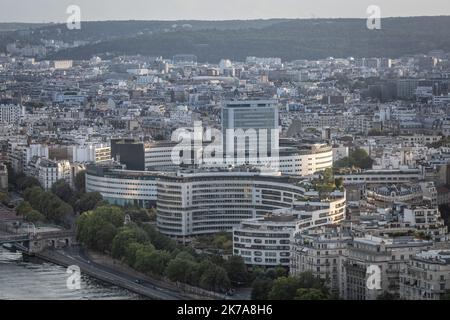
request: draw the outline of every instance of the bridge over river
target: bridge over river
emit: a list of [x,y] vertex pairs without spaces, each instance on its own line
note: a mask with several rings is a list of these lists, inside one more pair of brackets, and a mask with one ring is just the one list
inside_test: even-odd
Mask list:
[[[15,248],[29,254],[38,253],[48,248],[54,248],[56,249],[70,246],[76,243],[76,234],[74,230],[52,231],[48,231],[36,232],[36,228],[33,228],[33,232],[20,232],[18,233],[4,232],[0,234],[0,245],[10,244]],[[9,230],[3,221],[0,226],[3,226],[2,230]]]

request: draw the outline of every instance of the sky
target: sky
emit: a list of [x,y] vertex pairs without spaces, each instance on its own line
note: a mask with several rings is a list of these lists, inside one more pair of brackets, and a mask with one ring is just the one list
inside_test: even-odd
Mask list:
[[366,11],[369,5],[376,5],[380,7],[382,17],[450,15],[450,0],[310,0],[0,0],[0,22],[65,22],[69,16],[66,12],[68,5],[78,5],[81,10],[81,19],[85,21],[112,20],[220,20],[243,19],[296,18],[368,18]]

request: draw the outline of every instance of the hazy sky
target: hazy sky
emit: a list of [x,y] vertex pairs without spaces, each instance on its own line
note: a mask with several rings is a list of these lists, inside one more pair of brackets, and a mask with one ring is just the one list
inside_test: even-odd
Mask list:
[[83,20],[172,20],[181,19],[214,20],[272,18],[307,18],[316,17],[320,18],[333,17],[367,17],[366,10],[369,5],[378,5],[381,9],[382,16],[388,17],[395,16],[444,15],[450,15],[450,0],[310,0],[0,0],[0,22],[61,22],[67,20],[66,8],[72,4],[80,6]]

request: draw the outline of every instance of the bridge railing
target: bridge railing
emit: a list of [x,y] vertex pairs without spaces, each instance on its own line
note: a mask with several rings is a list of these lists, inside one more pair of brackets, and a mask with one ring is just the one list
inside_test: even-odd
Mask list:
[[27,234],[22,234],[20,235],[12,235],[0,236],[0,245],[1,243],[14,242],[19,242],[26,241],[30,240],[30,236]]

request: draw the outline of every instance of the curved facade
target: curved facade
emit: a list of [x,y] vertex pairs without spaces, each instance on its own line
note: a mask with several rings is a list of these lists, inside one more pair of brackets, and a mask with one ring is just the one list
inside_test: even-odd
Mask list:
[[273,214],[262,217],[243,221],[239,226],[233,229],[233,254],[242,256],[246,265],[256,265],[268,267],[283,266],[289,266],[290,260],[290,244],[295,230],[298,217],[294,215]]
[[[282,175],[278,173],[264,173],[254,170],[235,170],[230,171],[188,172],[179,172],[175,175],[161,175],[157,182],[157,226],[159,231],[167,235],[180,238],[223,231],[230,231],[243,220],[260,217],[276,209],[293,208],[307,197],[317,198],[317,191],[309,192],[301,186],[299,179]],[[342,197],[345,205],[345,196]]]
[[321,144],[287,145],[283,141],[280,145],[280,150],[279,161],[280,171],[284,174],[303,176],[308,176],[314,174],[315,172],[322,171],[333,166],[333,154],[332,147],[325,144]]
[[[281,139],[280,144],[279,155],[277,164],[281,173],[286,175],[307,176],[314,174],[315,172],[322,171],[333,166],[333,152],[332,147],[326,144],[312,144],[298,143],[285,139]],[[165,169],[170,169],[178,167],[172,161],[171,155],[173,149],[178,143],[164,141],[145,144],[145,166],[146,170]],[[258,159],[259,164],[264,165],[275,159],[269,157]],[[220,167],[224,165],[216,165]]]
[[89,166],[86,175],[86,192],[99,192],[109,203],[122,206],[131,205],[147,208],[157,205],[157,227],[161,233],[181,239],[193,236],[231,230],[245,220],[262,217],[276,209],[293,209],[301,213],[302,222],[297,228],[313,227],[318,224],[339,222],[345,217],[345,192],[331,197],[335,200],[319,199],[317,191],[304,189],[308,188],[299,177],[285,176],[278,172],[262,172],[252,167],[245,167],[229,169],[212,169],[205,171],[192,169],[169,173],[142,171],[132,171],[104,166]]
[[104,167],[98,166],[91,166],[87,168],[86,177],[86,192],[97,192],[101,193],[105,201],[119,206],[134,205],[144,208],[149,208],[155,205],[157,197],[156,190],[156,181],[158,173],[154,172],[122,170],[117,168]]
[[280,210],[272,213],[263,217],[245,220],[238,226],[233,229],[233,254],[242,256],[246,265],[254,265],[267,267],[284,266],[289,267],[291,252],[291,243],[293,242],[295,235],[306,230],[339,223],[345,218],[345,196],[341,195],[327,201],[305,202],[295,202],[292,209]]

